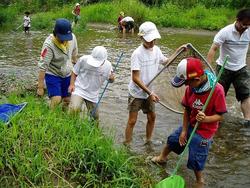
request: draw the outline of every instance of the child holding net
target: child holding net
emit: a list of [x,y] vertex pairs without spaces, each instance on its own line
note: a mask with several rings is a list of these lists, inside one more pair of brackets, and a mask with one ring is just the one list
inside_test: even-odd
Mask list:
[[[197,183],[204,183],[204,179],[202,174],[207,158],[209,149],[214,135],[218,128],[219,122],[222,118],[222,114],[226,113],[226,105],[223,87],[218,83],[214,86],[216,79],[212,73],[203,69],[203,66],[200,59],[190,57],[182,60],[177,67],[177,73],[171,82],[174,87],[180,87],[185,84],[187,85],[184,96],[182,100],[182,104],[184,107],[184,112],[182,126],[181,126],[169,136],[166,144],[160,154],[160,155],[154,157],[150,160],[157,163],[162,163],[166,161],[169,153],[173,151],[177,154],[181,154],[183,152],[188,139],[197,121],[200,123],[193,136],[189,146],[189,154],[187,166],[188,168],[193,170],[195,174]],[[215,86],[214,92],[208,105],[204,113],[201,111],[209,95],[210,91]]]

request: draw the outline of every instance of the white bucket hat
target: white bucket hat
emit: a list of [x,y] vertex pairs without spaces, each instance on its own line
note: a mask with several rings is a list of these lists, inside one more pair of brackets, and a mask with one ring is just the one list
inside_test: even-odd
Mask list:
[[139,31],[138,35],[143,37],[147,42],[150,42],[157,38],[160,39],[161,37],[157,29],[155,24],[151,22],[147,21],[140,25],[139,30]]
[[105,47],[101,46],[96,46],[92,51],[92,52],[87,61],[88,64],[95,67],[99,67],[103,64],[106,59],[107,61],[107,51]]

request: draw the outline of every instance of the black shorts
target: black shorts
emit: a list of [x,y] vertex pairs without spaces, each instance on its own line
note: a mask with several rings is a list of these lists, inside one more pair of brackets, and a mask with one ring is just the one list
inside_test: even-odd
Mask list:
[[[240,101],[241,101],[249,97],[250,95],[250,77],[247,67],[243,67],[243,68],[237,71],[233,71],[225,69],[224,70],[219,81],[220,85],[221,83],[224,88],[225,92],[226,95],[232,83],[233,84],[235,91],[237,100]],[[218,65],[216,67],[216,72],[218,73],[222,66]]]
[[134,28],[134,22],[133,21],[130,21],[126,22],[126,23],[125,27],[127,32]]
[[30,27],[24,27],[24,31],[27,32],[25,31],[29,31]]

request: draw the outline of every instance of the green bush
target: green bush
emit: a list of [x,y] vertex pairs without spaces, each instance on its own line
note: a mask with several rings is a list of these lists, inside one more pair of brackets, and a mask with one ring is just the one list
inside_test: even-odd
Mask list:
[[0,26],[2,26],[6,24],[8,25],[9,24],[13,22],[13,17],[14,19],[17,15],[18,11],[15,7],[0,7]]

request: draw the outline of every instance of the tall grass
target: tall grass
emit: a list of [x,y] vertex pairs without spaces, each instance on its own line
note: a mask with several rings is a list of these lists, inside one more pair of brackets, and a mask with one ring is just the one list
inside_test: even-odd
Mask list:
[[135,20],[136,25],[139,26],[142,22],[150,20],[161,26],[166,27],[190,28],[203,29],[213,30],[217,30],[226,25],[230,23],[234,20],[236,14],[236,10],[232,10],[227,8],[215,8],[209,9],[202,5],[198,5],[194,7],[187,9],[184,7],[169,3],[163,5],[159,7],[148,7],[138,1],[134,0],[126,1],[122,0],[120,1],[115,1],[112,3],[108,2],[95,4],[84,7],[82,13],[88,22],[100,22],[116,24],[118,15],[120,11],[124,11],[126,16],[132,16]]
[[[59,108],[53,111],[49,110],[45,101],[38,99],[31,95],[25,95],[21,97],[16,95],[11,95],[8,99],[10,103],[17,103],[27,101],[28,103],[24,110],[12,119],[11,125],[5,125],[0,122],[0,185],[3,187],[28,187],[35,186],[41,187],[45,186],[50,187],[75,187],[79,186],[88,187],[141,187],[144,182],[151,182],[145,180],[150,179],[146,173],[135,167],[138,160],[130,156],[124,148],[114,148],[112,136],[104,135],[100,129],[99,129],[86,119],[83,120],[63,112]],[[148,183],[145,187],[150,187]]]
[[[138,0],[113,0],[115,1],[102,2],[81,7],[81,17],[78,30],[81,31],[85,28],[87,22],[99,22],[117,24],[117,19],[120,11],[124,11],[126,16],[132,16],[135,20],[137,28],[142,22],[150,20],[161,26],[166,27],[191,28],[200,29],[217,30],[235,20],[236,10],[222,7],[218,8],[208,8],[203,5],[197,4],[188,8],[172,3],[164,3],[160,6],[156,6],[149,8]],[[36,30],[41,29],[51,29],[54,23],[54,20],[60,17],[68,18],[73,21],[73,16],[71,13],[73,6],[72,4],[67,4],[62,7],[54,9],[48,12],[40,12],[31,15],[32,21],[32,29]],[[15,6],[12,6],[3,11],[10,11],[10,14],[4,14],[0,13],[0,24],[7,23],[6,20],[12,20],[16,13]],[[18,17],[17,21],[21,24],[23,15]]]

